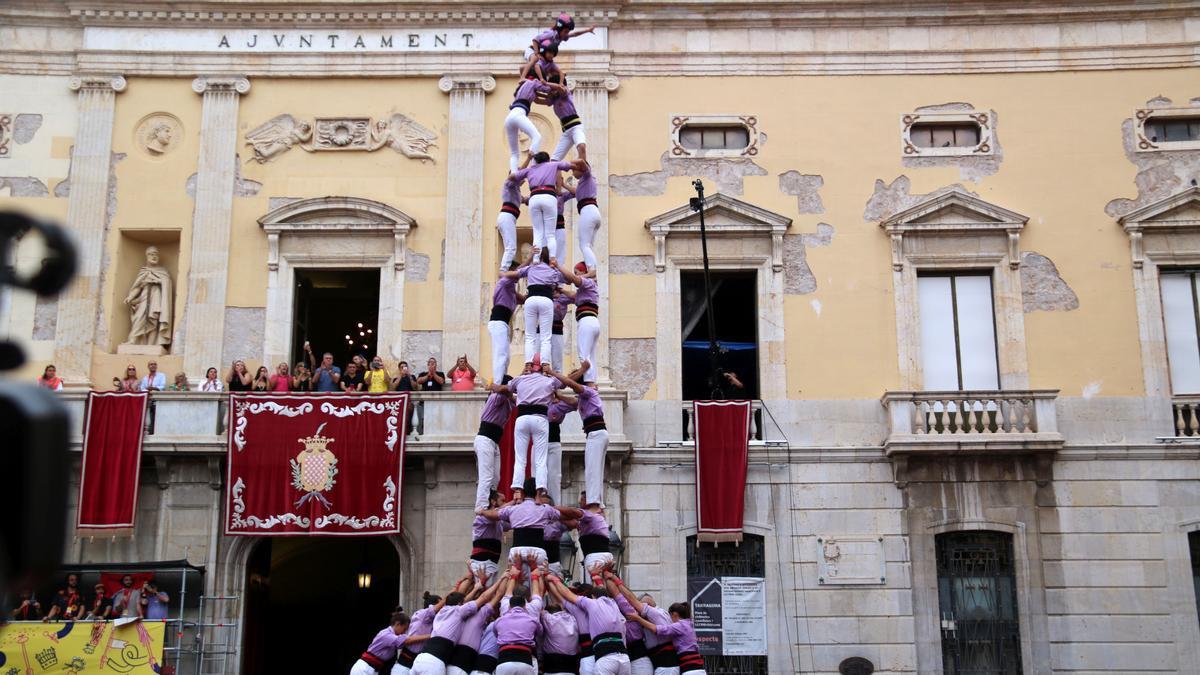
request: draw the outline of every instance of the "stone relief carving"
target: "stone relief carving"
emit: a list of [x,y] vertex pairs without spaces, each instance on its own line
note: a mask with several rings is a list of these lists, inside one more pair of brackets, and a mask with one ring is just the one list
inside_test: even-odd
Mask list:
[[252,159],[260,163],[268,162],[295,146],[307,152],[336,151],[374,151],[386,146],[409,158],[423,161],[434,161],[429,151],[438,137],[435,133],[406,115],[394,114],[388,118],[374,121],[369,117],[315,118],[312,122],[301,120],[286,113],[277,116],[245,134],[246,144],[252,147],[254,154]]
[[135,133],[137,144],[152,157],[159,157],[165,155],[179,145],[183,131],[181,122],[172,115],[160,113],[147,116],[139,125]]
[[6,158],[10,156],[10,149],[12,134],[12,122],[13,116],[10,114],[0,114],[0,158]]
[[163,354],[171,341],[173,295],[171,278],[167,270],[159,264],[160,260],[158,247],[150,246],[145,250],[146,264],[142,266],[124,301],[130,312],[131,326],[127,341],[118,348],[119,353]]

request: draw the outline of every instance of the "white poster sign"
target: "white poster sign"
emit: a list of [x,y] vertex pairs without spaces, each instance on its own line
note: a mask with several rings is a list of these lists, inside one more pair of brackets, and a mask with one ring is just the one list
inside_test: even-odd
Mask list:
[[739,577],[722,577],[723,625],[723,651],[725,655],[767,655],[767,645],[765,580],[761,578]]

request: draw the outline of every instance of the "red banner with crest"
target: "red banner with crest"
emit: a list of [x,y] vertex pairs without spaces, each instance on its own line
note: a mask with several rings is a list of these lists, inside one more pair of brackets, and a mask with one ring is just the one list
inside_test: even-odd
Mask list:
[[407,394],[231,394],[227,468],[226,535],[328,535],[349,536],[399,533]]

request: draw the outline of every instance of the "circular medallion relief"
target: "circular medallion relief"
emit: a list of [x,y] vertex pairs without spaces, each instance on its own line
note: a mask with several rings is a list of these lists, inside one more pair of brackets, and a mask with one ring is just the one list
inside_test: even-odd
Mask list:
[[179,118],[167,113],[155,113],[144,117],[137,127],[134,140],[136,145],[151,157],[161,157],[173,151],[182,141],[183,128]]

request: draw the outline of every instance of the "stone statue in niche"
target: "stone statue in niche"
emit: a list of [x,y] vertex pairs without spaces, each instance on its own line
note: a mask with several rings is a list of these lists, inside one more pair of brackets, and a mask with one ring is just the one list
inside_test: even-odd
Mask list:
[[146,262],[141,268],[124,301],[129,310],[131,326],[129,335],[125,343],[119,346],[118,353],[159,355],[164,354],[171,341],[173,296],[171,279],[167,270],[160,265],[160,253],[157,247],[151,245],[145,250]]
[[312,144],[313,128],[310,123],[297,120],[289,114],[281,114],[246,133],[246,144],[253,148],[254,155],[252,159],[263,164],[295,146],[309,152],[313,151]]
[[432,131],[403,114],[393,114],[389,120],[378,120],[372,130],[370,144],[367,149],[373,151],[387,145],[409,158],[425,161],[433,161],[433,157],[428,152],[431,147],[435,147],[434,141],[438,138]]

